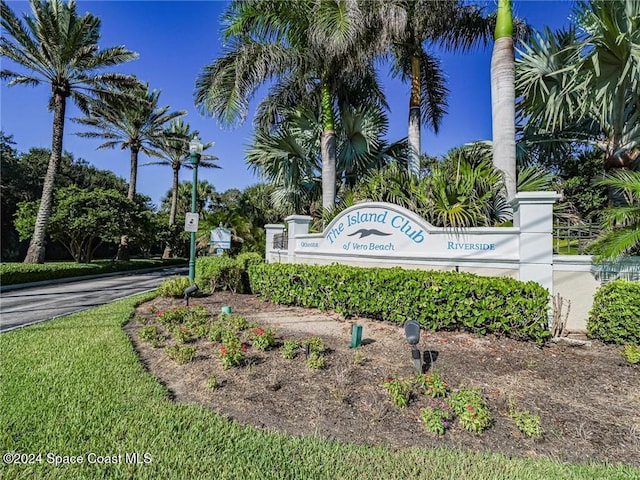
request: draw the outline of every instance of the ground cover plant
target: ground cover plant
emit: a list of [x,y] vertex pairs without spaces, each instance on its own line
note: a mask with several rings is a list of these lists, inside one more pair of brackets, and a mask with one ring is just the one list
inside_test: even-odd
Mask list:
[[[368,447],[355,430],[350,443],[326,438],[317,420],[329,417],[333,412],[320,409],[316,416],[303,419],[313,431],[298,436],[243,425],[213,411],[211,404],[182,403],[194,382],[206,389],[209,401],[228,395],[239,385],[230,374],[259,384],[260,396],[248,391],[240,392],[247,410],[259,405],[263,422],[268,422],[273,406],[265,395],[280,392],[290,395],[284,382],[279,390],[266,389],[275,385],[259,369],[264,363],[211,376],[212,361],[200,352],[187,365],[177,365],[159,349],[136,341],[137,353],[122,326],[134,316],[134,305],[145,297],[131,298],[74,315],[0,335],[0,355],[3,361],[0,395],[0,449],[9,453],[0,469],[2,478],[77,479],[237,478],[392,479],[548,479],[639,478],[640,470],[630,465],[639,457],[628,458],[626,464],[560,463],[557,457],[520,458],[512,453],[471,452],[461,443],[453,448],[428,448],[392,449],[382,443]],[[340,383],[335,369],[311,370],[298,361],[295,367],[308,375],[304,388]],[[353,363],[355,352],[346,348],[350,365],[358,368],[377,365],[375,349],[383,340],[363,345],[367,361],[357,365]],[[164,386],[149,371],[159,359],[167,365],[166,372],[184,377],[182,385],[166,379]],[[330,338],[324,338],[331,362],[337,362],[344,352]],[[218,311],[222,301],[242,313],[232,296],[220,296],[208,306],[209,311]],[[445,369],[447,350],[439,343],[443,377],[458,385],[460,378]],[[614,370],[608,372],[620,388],[616,395],[624,396],[624,379]],[[284,316],[285,307],[262,308],[263,314]],[[21,457],[13,453],[33,454],[31,464],[17,464]],[[146,325],[136,320],[125,325],[129,333]],[[149,311],[150,302],[139,306],[139,315],[158,315]],[[601,381],[602,368],[596,361],[591,375]],[[195,378],[195,369],[206,365],[207,374],[200,380]],[[260,353],[287,362],[276,349]],[[246,304],[256,314],[259,303],[254,297],[244,296],[253,301]],[[632,439],[626,435],[628,455],[634,455]],[[593,358],[607,360],[608,349]],[[584,423],[584,435],[597,433]],[[76,455],[83,459],[83,463],[69,464]],[[404,408],[394,412],[412,412],[415,405]],[[162,357],[144,357],[147,350]],[[288,411],[289,417],[295,421],[296,411]],[[573,385],[575,377],[571,371],[567,375]],[[623,371],[635,375],[634,366]],[[535,359],[527,358],[527,364],[532,367]],[[107,463],[108,458],[117,460],[121,463]],[[582,462],[598,461],[585,457]],[[561,356],[556,363],[567,362]],[[525,347],[523,355],[532,353]],[[379,394],[385,394],[380,383]],[[390,336],[387,330],[379,335]]]

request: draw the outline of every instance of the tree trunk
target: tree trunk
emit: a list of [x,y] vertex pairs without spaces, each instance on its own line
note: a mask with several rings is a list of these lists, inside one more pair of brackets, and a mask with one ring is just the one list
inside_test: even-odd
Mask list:
[[335,126],[330,89],[327,81],[323,79],[321,87],[322,103],[322,115],[323,131],[321,141],[322,181],[322,200],[323,210],[328,211],[332,210],[335,204],[336,176],[336,139]]
[[515,84],[514,49],[513,45],[512,32],[511,0],[499,0],[495,40],[491,64],[492,123],[493,139],[493,165],[503,173],[507,200],[514,199],[516,192],[516,160],[515,137]]
[[333,209],[335,204],[336,172],[336,133],[332,130],[322,132],[321,146],[322,168],[322,205],[324,210],[329,211]]
[[60,93],[55,92],[54,95],[54,115],[51,153],[44,181],[40,204],[36,219],[34,231],[24,262],[25,263],[37,263],[42,264],[45,260],[45,244],[46,230],[51,213],[52,207],[55,176],[62,153],[64,125],[66,105],[66,97]]
[[[139,149],[136,147],[132,147],[130,157],[130,179],[127,197],[131,200],[135,199],[137,177],[138,155]],[[121,236],[120,244],[117,252],[116,259],[119,260],[126,261],[130,259],[128,236],[126,233]]]
[[[177,162],[177,166],[173,166],[173,178],[172,193],[170,209],[169,222],[169,227],[172,227],[175,223],[176,214],[177,206],[177,195],[179,183],[179,174],[180,164]],[[168,243],[165,247],[162,257],[164,259],[171,258],[172,254],[172,246]]]
[[409,148],[408,165],[408,169],[409,173],[416,176],[419,174],[420,166],[419,158],[421,143],[421,98],[420,81],[421,77],[420,70],[420,58],[414,55],[411,60],[412,72],[408,127],[408,144]]

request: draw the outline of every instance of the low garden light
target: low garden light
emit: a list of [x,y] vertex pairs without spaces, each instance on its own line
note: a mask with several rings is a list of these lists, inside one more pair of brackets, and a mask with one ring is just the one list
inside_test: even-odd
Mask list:
[[189,297],[199,290],[199,288],[196,284],[192,284],[192,285],[186,288],[183,292],[185,302],[186,306],[189,306]]
[[412,361],[414,369],[417,372],[422,373],[423,367],[420,351],[417,346],[420,340],[420,326],[418,322],[414,320],[408,320],[404,326],[406,339],[410,346],[411,344],[412,354]]
[[[190,161],[192,165],[193,172],[192,187],[192,205],[191,212],[195,214],[197,206],[197,175],[199,162],[203,149],[203,145],[195,135],[189,143]],[[196,234],[196,231],[191,231],[190,244],[189,276],[190,281],[194,282],[195,274]]]

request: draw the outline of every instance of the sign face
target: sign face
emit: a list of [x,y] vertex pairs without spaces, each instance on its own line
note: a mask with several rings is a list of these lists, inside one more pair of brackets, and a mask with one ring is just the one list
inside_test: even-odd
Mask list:
[[231,249],[231,231],[227,229],[221,227],[217,227],[216,229],[210,231],[210,245],[215,249]]
[[399,206],[378,202],[372,202],[353,206],[340,213],[327,227],[322,235],[313,234],[303,235],[296,238],[296,252],[361,255],[378,257],[385,256],[397,257],[422,255],[426,258],[440,258],[448,260],[454,258],[484,258],[505,259],[518,258],[518,230],[511,227],[499,228],[470,228],[458,230],[434,227],[416,214]]
[[198,228],[198,223],[199,217],[198,213],[186,213],[185,224],[185,231],[190,232],[197,232]]

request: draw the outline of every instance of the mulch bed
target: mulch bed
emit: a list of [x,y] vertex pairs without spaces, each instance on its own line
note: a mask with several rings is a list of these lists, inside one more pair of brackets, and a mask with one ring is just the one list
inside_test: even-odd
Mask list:
[[[401,409],[394,405],[382,385],[387,377],[409,377],[413,375],[410,352],[401,328],[395,324],[358,318],[343,319],[337,314],[271,304],[254,296],[221,292],[211,296],[191,299],[191,305],[202,304],[216,317],[223,305],[232,306],[233,312],[264,325],[276,325],[279,339],[290,337],[302,339],[315,335],[322,337],[329,349],[326,369],[314,370],[306,365],[303,353],[293,360],[283,360],[278,349],[262,352],[250,348],[244,366],[224,370],[216,354],[218,346],[204,339],[198,340],[195,359],[185,365],[178,365],[166,355],[162,348],[153,348],[138,338],[137,331],[142,324],[134,320],[125,327],[143,363],[168,389],[175,401],[201,404],[238,423],[300,436],[316,436],[367,445],[384,445],[394,448],[443,446],[476,451],[498,452],[510,456],[535,458],[540,456],[570,462],[618,462],[640,466],[640,368],[628,364],[620,355],[621,347],[595,342],[589,347],[575,347],[551,343],[541,348],[534,344],[491,336],[481,337],[461,332],[422,332],[420,350],[431,352],[432,364],[429,370],[437,372],[453,387],[480,387],[493,413],[493,424],[482,434],[471,433],[455,423],[442,437],[427,431],[420,420],[420,410],[434,402],[430,397],[415,394],[408,407]],[[542,438],[530,438],[520,432],[508,414],[510,400],[519,408],[540,416],[545,433]],[[181,304],[180,300],[158,298],[139,307],[136,313],[155,322],[154,311]],[[363,346],[355,350],[350,348],[351,326],[354,322],[363,325]],[[221,386],[213,392],[206,383],[213,373]]]

